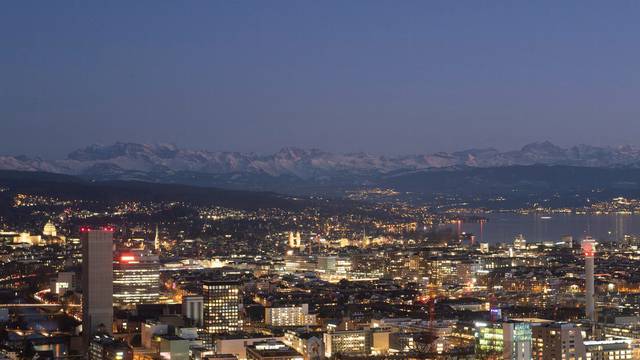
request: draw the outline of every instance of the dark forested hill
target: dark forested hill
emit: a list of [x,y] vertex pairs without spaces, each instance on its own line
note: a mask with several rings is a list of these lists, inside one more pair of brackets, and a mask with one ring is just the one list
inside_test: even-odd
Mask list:
[[497,194],[516,191],[521,192],[557,192],[602,190],[606,191],[640,193],[640,169],[630,168],[592,168],[584,167],[532,165],[534,166],[516,166],[489,168],[468,168],[449,170],[428,171],[399,174],[383,178],[380,183],[402,191],[419,192],[424,193],[431,192],[468,194]]
[[246,209],[267,208],[295,208],[306,205],[306,201],[269,192],[263,192],[228,190],[216,188],[183,185],[150,183],[134,181],[104,181],[98,182],[85,180],[72,176],[40,172],[0,171],[0,187],[8,189],[8,193],[24,193],[70,199],[104,201],[187,201],[192,203],[217,205],[226,207]]

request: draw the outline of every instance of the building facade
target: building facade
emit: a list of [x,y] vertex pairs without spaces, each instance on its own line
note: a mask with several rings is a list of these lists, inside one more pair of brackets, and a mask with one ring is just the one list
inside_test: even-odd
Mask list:
[[588,341],[584,342],[586,353],[586,360],[629,360],[634,359],[632,344],[632,340],[610,340]]
[[582,334],[580,330],[575,324],[567,323],[549,323],[535,326],[532,327],[532,331],[533,359],[543,360],[552,359],[575,360],[586,360],[586,352]]
[[476,354],[496,355],[501,354],[503,359],[514,360],[527,360],[532,358],[532,329],[530,323],[518,322],[510,322],[488,323],[479,322],[475,324],[476,350]]
[[265,308],[265,324],[277,327],[288,327],[297,326],[316,325],[316,316],[313,314],[309,314],[308,308],[308,304],[300,304],[302,305],[293,306],[273,307]]
[[110,336],[104,335],[94,336],[91,340],[89,344],[87,355],[87,360],[133,360],[133,352],[132,348],[122,341],[117,340]]
[[82,317],[83,335],[86,348],[93,335],[100,331],[108,334],[112,333],[113,314],[113,233],[110,229],[94,230],[83,228],[81,232],[82,256],[82,282],[83,296],[82,307],[83,313]]
[[157,303],[160,295],[160,265],[158,255],[145,250],[129,250],[127,251],[118,253],[113,262],[113,291],[114,303],[121,306],[141,304],[150,304]]
[[252,360],[303,360],[303,357],[294,349],[279,341],[262,341],[264,342],[259,342],[246,346],[246,351],[247,359]]
[[182,302],[182,315],[192,321],[193,325],[199,328],[203,328],[203,306],[204,300],[203,296],[188,295],[183,297]]
[[367,356],[371,354],[372,338],[370,330],[356,330],[354,331],[336,331],[325,333],[323,337],[324,339],[325,356],[329,358],[338,354],[344,354],[360,356]]
[[241,302],[241,292],[240,294],[241,282],[234,280],[217,280],[213,281],[203,281],[203,315],[204,329],[205,333],[209,335],[205,340],[205,344],[211,344],[212,339],[211,335],[241,331],[241,324],[239,310],[239,306]]

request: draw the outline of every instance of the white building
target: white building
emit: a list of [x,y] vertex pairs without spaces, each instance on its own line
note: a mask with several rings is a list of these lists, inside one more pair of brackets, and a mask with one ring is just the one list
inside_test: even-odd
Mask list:
[[75,278],[76,280],[75,273],[71,272],[61,272],[56,276],[58,277],[51,282],[51,289],[50,287],[51,292],[61,296],[68,291],[72,291],[76,288]]
[[236,356],[240,360],[247,359],[246,348],[247,345],[252,345],[257,342],[270,341],[280,341],[284,339],[281,337],[223,337],[214,339],[214,346],[216,354],[231,354]]
[[301,305],[295,306],[273,307],[265,308],[265,323],[272,326],[279,327],[304,326],[309,325],[316,325],[316,314],[308,314],[308,304],[303,304]]
[[184,296],[182,300],[182,315],[192,321],[194,326],[201,328],[203,325],[203,304],[204,300],[203,296],[193,296]]
[[322,333],[316,332],[292,331],[287,331],[283,342],[303,355],[304,360],[318,360],[323,358],[324,354],[324,346]]
[[368,356],[371,354],[372,340],[371,332],[368,330],[355,330],[353,331],[339,331],[324,333],[323,337],[325,349],[325,356],[329,358],[337,354],[341,354],[361,356]]
[[157,350],[159,345],[155,338],[163,335],[167,335],[169,330],[168,328],[168,324],[152,321],[147,321],[142,325],[141,336],[141,342],[143,347],[147,349],[152,349]]

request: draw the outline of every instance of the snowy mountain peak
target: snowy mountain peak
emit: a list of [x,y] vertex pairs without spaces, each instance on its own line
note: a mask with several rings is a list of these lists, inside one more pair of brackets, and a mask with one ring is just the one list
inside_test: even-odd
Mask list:
[[71,152],[66,159],[52,161],[16,156],[0,156],[0,169],[32,171],[42,171],[90,176],[99,178],[107,173],[110,179],[122,176],[142,176],[146,179],[152,179],[160,174],[188,172],[216,175],[251,174],[275,176],[291,176],[301,178],[318,178],[370,174],[383,174],[392,172],[463,166],[476,167],[494,167],[537,164],[586,166],[593,167],[636,166],[640,163],[640,148],[634,146],[604,147],[579,145],[566,149],[547,141],[524,145],[520,150],[504,152],[491,148],[465,150],[451,153],[444,152],[398,156],[381,156],[364,153],[338,154],[320,150],[285,147],[272,155],[260,155],[252,153],[222,152],[183,149],[171,144],[144,144],[119,142],[109,145],[94,144]]
[[525,153],[532,153],[552,155],[559,155],[563,154],[566,150],[548,141],[542,142],[536,142],[526,145],[522,147],[521,151]]

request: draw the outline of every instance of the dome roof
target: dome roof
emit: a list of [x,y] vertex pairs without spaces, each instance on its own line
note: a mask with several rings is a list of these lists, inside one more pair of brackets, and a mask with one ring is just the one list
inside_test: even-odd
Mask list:
[[48,236],[57,236],[57,230],[54,224],[50,221],[48,221],[45,225],[43,231],[43,235]]

